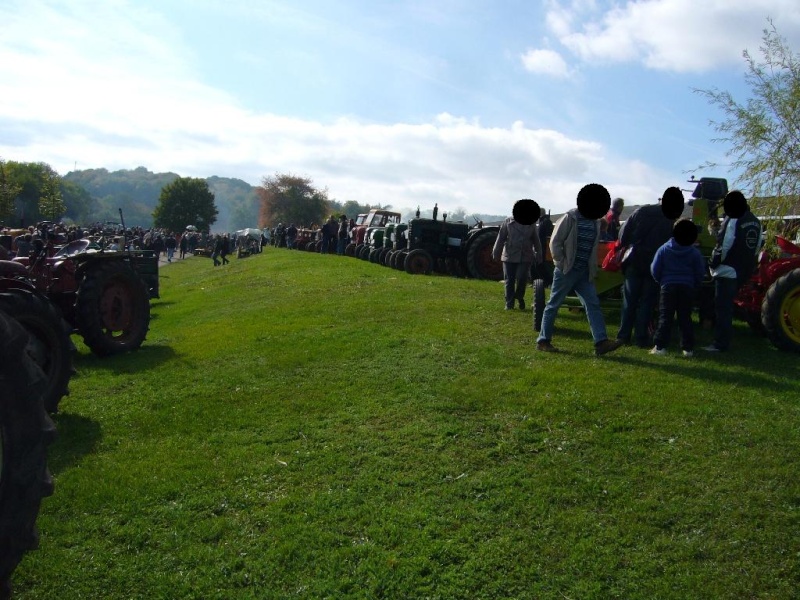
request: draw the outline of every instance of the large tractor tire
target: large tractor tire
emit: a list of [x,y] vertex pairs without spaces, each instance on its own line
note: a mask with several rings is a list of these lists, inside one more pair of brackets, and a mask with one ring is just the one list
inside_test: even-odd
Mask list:
[[77,299],[77,311],[78,329],[88,347],[98,356],[106,356],[138,349],[144,341],[149,327],[150,313],[149,297],[145,285],[129,265],[122,261],[112,261],[98,264],[87,272],[78,292]]
[[416,274],[423,274],[428,275],[432,272],[433,264],[433,260],[429,252],[423,249],[414,249],[409,252],[404,261],[404,268],[406,272],[413,275]]
[[35,292],[24,290],[11,290],[0,294],[0,308],[22,325],[29,334],[27,352],[44,373],[45,381],[43,392],[44,408],[51,413],[57,412],[60,399],[68,394],[68,386],[72,373],[72,357],[73,347],[68,327],[56,309],[47,298]]
[[347,244],[345,248],[345,255],[349,257],[353,257],[355,256],[355,252],[357,247],[356,244],[351,242],[352,243]]
[[503,279],[502,261],[495,261],[492,257],[492,252],[498,231],[490,228],[489,230],[475,234],[475,238],[470,241],[467,252],[467,267],[470,274],[473,278],[500,281]]
[[533,283],[533,327],[534,331],[539,332],[541,329],[543,314],[546,303],[545,292],[546,285],[544,279],[535,279]]
[[44,374],[27,352],[29,333],[18,323],[0,310],[0,339],[4,340],[0,348],[0,599],[11,598],[10,577],[25,552],[37,548],[38,536],[35,524],[42,498],[53,493],[53,481],[47,467],[46,447],[55,438],[55,427],[45,411],[42,400],[42,392],[45,385]]
[[392,267],[397,270],[405,271],[405,262],[407,257],[409,253],[408,250],[401,250],[396,252],[393,256],[392,263]]
[[800,352],[800,269],[794,269],[776,280],[768,290],[762,304],[762,323],[771,342],[779,349],[789,351]]

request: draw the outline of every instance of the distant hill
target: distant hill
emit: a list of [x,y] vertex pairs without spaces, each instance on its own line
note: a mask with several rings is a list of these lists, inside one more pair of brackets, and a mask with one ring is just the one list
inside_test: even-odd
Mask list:
[[[86,190],[98,204],[98,212],[92,219],[97,221],[119,220],[119,208],[123,211],[126,225],[149,227],[153,224],[152,214],[158,202],[162,188],[180,177],[175,173],[154,173],[141,166],[135,169],[110,172],[105,168],[73,171],[64,176],[65,180],[72,182]],[[213,176],[206,179],[210,190],[215,194],[215,203],[219,213],[217,222],[213,226],[213,231],[227,231],[256,226],[258,213],[258,198],[255,188],[243,180]]]

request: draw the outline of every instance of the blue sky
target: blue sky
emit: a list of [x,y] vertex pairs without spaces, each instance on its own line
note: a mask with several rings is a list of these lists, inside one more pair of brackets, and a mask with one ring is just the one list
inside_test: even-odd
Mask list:
[[[632,205],[655,202],[667,186],[683,184],[689,170],[707,162],[727,163],[726,145],[710,141],[717,135],[708,122],[722,117],[695,89],[720,88],[746,100],[744,48],[756,56],[769,17],[794,50],[800,49],[800,13],[794,0],[657,0],[621,1],[411,0],[405,1],[319,0],[2,0],[0,14],[0,157],[6,160],[47,162],[63,175],[76,168],[132,169],[140,166],[195,177],[238,177],[254,185],[277,172],[307,176],[337,200],[389,204],[400,210],[416,207],[509,215],[515,199],[530,197],[556,213],[571,207],[581,185],[597,181]],[[736,178],[723,167],[703,174]]]

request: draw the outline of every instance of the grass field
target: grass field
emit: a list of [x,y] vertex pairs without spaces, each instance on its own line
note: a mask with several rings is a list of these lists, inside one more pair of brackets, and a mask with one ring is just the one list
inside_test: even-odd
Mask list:
[[[502,283],[410,275],[354,259],[269,248],[262,254],[213,269],[210,259],[193,258],[164,267],[148,339],[137,353],[100,360],[79,343],[78,372],[55,420],[60,434],[49,455],[57,492],[42,504],[40,549],[27,555],[13,577],[17,599],[126,598],[626,598],[797,598],[800,590],[800,384],[797,376],[800,356],[781,353],[743,326],[736,328],[733,351],[720,355],[654,357],[630,346],[596,359],[584,315],[561,311],[553,342],[565,352],[554,355],[536,352],[530,312],[503,311]],[[605,308],[610,334],[616,331],[618,308]],[[710,341],[708,332],[699,331],[698,346]]]

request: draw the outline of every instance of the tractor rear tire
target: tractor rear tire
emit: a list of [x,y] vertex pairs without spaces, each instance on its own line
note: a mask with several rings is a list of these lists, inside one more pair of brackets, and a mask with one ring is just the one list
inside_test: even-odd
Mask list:
[[470,274],[473,278],[500,281],[503,279],[503,271],[501,261],[495,261],[492,257],[493,247],[498,234],[497,230],[490,229],[484,232],[475,234],[475,238],[469,243],[467,254],[467,266]]
[[0,308],[22,325],[29,334],[28,353],[44,373],[45,381],[43,392],[43,401],[45,409],[50,413],[56,413],[61,398],[69,394],[68,385],[73,371],[72,360],[73,347],[68,327],[57,310],[47,298],[29,290],[10,290],[0,295]]
[[353,257],[355,256],[356,244],[351,242],[352,243],[347,244],[345,248],[345,255],[349,257]]
[[53,493],[53,481],[47,466],[46,446],[55,438],[55,427],[43,408],[42,393],[46,383],[44,375],[34,360],[27,353],[29,333],[9,315],[0,311],[0,337],[3,341],[0,351],[0,598],[11,598],[10,577],[25,552],[38,546],[38,533],[35,525],[42,499]]
[[776,280],[769,288],[762,303],[762,322],[768,336],[773,345],[782,350],[800,352],[800,269],[794,269]]
[[546,303],[545,294],[545,281],[542,279],[535,279],[533,283],[533,327],[534,331],[539,332],[541,329],[543,314]]
[[410,251],[406,257],[404,263],[404,267],[406,272],[413,275],[418,274],[431,275],[433,264],[433,259],[430,254],[426,250],[418,248]]
[[77,313],[78,329],[88,347],[96,356],[107,356],[138,349],[144,341],[149,327],[150,315],[149,295],[146,286],[133,269],[122,261],[113,261],[100,264],[88,272],[79,289],[77,297]]

